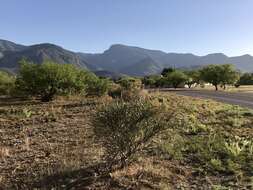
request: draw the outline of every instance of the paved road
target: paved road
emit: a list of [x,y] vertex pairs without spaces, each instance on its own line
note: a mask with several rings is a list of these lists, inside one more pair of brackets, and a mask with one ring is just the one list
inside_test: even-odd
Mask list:
[[227,92],[217,91],[219,92],[214,91],[204,90],[177,90],[173,92],[175,92],[180,95],[190,96],[216,100],[222,102],[241,106],[246,107],[253,109],[253,93],[238,93],[232,92],[234,93]]

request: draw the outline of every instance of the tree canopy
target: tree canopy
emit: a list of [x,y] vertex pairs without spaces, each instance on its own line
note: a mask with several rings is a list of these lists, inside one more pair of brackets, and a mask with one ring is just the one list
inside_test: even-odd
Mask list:
[[176,69],[169,67],[171,68],[164,68],[161,73],[162,76],[165,76],[170,73],[175,71]]
[[200,76],[203,81],[210,83],[214,86],[217,91],[218,89],[219,84],[225,88],[227,84],[235,84],[239,78],[239,74],[236,70],[233,65],[227,64],[223,64],[225,65],[209,65],[200,70]]
[[188,71],[184,71],[184,72],[187,77],[187,81],[184,83],[190,88],[195,84],[199,84],[201,79],[200,78],[200,71],[198,70],[190,70]]
[[164,81],[171,85],[175,88],[178,88],[180,84],[184,84],[187,80],[187,78],[188,80],[187,75],[185,75],[182,71],[178,70],[174,70],[176,71],[170,72],[165,76]]

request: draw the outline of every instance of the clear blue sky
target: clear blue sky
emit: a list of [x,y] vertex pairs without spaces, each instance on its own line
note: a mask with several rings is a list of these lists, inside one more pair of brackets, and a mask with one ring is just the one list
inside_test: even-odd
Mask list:
[[139,46],[154,49],[159,49],[168,52],[189,52],[201,55],[216,52],[223,52],[229,55],[253,54],[253,0],[0,0],[0,38],[10,40],[19,43],[28,45],[36,43],[47,42],[58,44],[70,50],[86,52],[102,52],[112,44],[118,43]]

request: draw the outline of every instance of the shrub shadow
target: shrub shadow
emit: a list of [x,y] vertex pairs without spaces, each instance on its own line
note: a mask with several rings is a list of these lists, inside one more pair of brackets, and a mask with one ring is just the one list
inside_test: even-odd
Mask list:
[[83,189],[81,190],[90,189],[123,189],[121,190],[127,189],[127,188],[121,185],[110,176],[109,173],[105,172],[105,165],[104,163],[100,163],[95,165],[94,165],[78,170],[70,171],[66,171],[52,175],[48,176],[44,176],[40,181],[37,181],[33,183],[32,188],[45,189],[63,189],[67,190],[76,189]]
[[0,106],[3,107],[15,106],[30,105],[39,105],[44,103],[36,100],[32,100],[28,98],[22,98],[6,97],[1,97],[0,95]]

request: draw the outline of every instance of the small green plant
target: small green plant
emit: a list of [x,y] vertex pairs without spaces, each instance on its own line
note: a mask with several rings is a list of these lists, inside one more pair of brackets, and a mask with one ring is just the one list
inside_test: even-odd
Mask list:
[[242,152],[246,152],[251,155],[253,155],[253,142],[249,140],[241,138],[237,136],[236,135],[234,139],[229,139],[229,141],[227,142],[225,142],[225,146],[228,152],[234,157],[238,157]]
[[212,166],[214,170],[220,171],[224,171],[225,169],[223,166],[223,165],[222,161],[218,159],[212,158],[210,161],[211,168]]
[[33,112],[27,108],[25,108],[22,110],[22,114],[27,118],[30,118],[32,116]]
[[195,134],[195,135],[199,133],[204,132],[208,130],[208,127],[204,124],[199,121],[194,114],[188,114],[190,115],[186,115],[183,120],[184,124],[184,128],[183,129],[186,134]]

